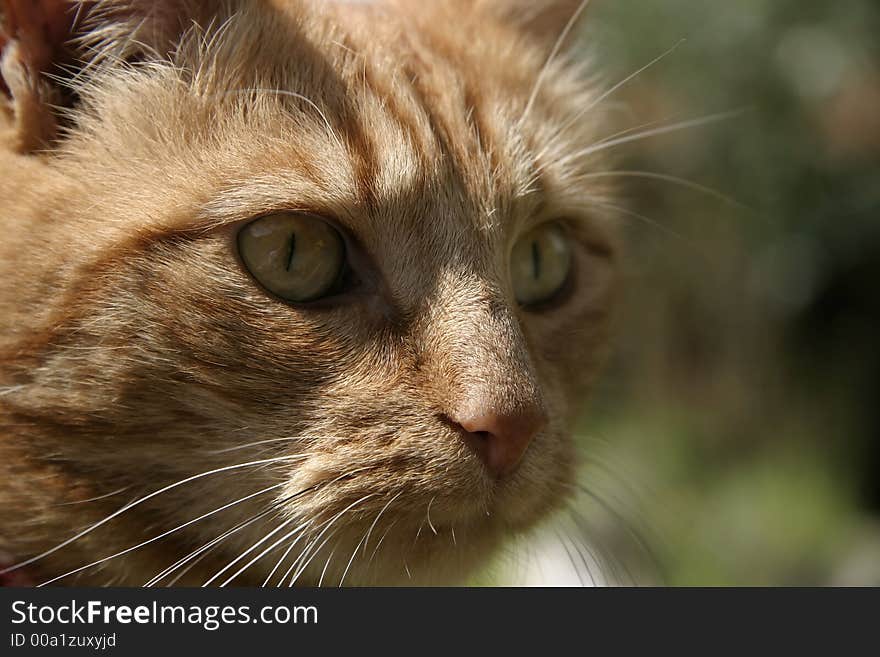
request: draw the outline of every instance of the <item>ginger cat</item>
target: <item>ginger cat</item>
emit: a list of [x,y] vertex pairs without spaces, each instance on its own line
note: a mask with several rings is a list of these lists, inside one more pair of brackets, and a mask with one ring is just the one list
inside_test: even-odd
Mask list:
[[600,96],[569,46],[584,4],[576,0],[469,0],[344,2],[281,0],[105,0],[94,2],[4,0],[0,110],[0,548],[6,581],[81,585],[444,584],[460,582],[504,542],[567,503],[576,465],[571,424],[606,354],[615,295],[616,243],[603,201],[614,193],[584,175],[607,165],[590,149],[602,132]]

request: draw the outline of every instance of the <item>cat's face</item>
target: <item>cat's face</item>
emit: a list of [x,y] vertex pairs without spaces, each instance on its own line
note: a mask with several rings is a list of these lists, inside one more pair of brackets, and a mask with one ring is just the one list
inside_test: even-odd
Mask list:
[[[598,138],[597,108],[574,120],[596,97],[559,54],[543,68],[566,21],[532,32],[486,3],[316,3],[275,2],[239,2],[203,34],[189,33],[169,62],[156,58],[133,69],[110,67],[82,89],[72,135],[51,164],[58,196],[44,201],[38,239],[31,239],[28,305],[42,297],[26,334],[18,336],[21,390],[4,401],[17,413],[44,419],[37,440],[104,490],[130,485],[144,495],[170,484],[172,488],[126,512],[150,527],[144,539],[206,514],[159,544],[169,550],[169,563],[231,530],[201,564],[222,584],[247,565],[235,583],[271,581],[326,582],[375,583],[450,581],[462,575],[499,543],[563,504],[575,470],[572,422],[605,352],[613,286],[614,247],[602,209],[607,193],[582,177],[603,164],[576,156]],[[579,3],[567,2],[567,19]]]

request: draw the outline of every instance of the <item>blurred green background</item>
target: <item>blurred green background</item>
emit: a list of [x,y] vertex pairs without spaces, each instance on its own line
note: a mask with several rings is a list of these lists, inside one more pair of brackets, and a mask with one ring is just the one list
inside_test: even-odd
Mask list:
[[[620,104],[617,130],[650,123],[670,123],[733,110],[744,110],[728,120],[641,140],[616,148],[619,169],[681,178],[717,191],[716,195],[663,178],[626,176],[627,228],[626,297],[616,354],[583,420],[584,492],[557,557],[576,566],[581,579],[597,576],[591,561],[604,562],[605,581],[697,585],[880,585],[880,139],[880,2],[873,0],[808,1],[804,0],[646,0],[618,2],[594,0],[583,43],[611,86],[685,39],[674,51],[630,82],[609,100]],[[591,541],[592,547],[577,546],[577,535]]]

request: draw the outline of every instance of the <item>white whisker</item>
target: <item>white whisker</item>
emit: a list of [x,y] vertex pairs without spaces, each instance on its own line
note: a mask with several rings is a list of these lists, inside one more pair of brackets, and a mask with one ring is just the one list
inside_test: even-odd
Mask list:
[[212,475],[244,468],[290,460],[291,457],[282,456],[226,466],[197,474],[178,481],[163,488],[147,495],[124,506],[100,521],[94,524],[58,545],[31,558],[2,570],[0,570],[0,574],[5,574],[29,565],[58,551],[109,522],[123,513],[143,503],[175,488]]
[[126,486],[105,494],[82,500],[60,503],[56,505],[57,507],[84,504],[109,498],[119,494],[131,488],[131,486]]
[[[618,138],[657,126],[662,126],[675,118],[674,116],[663,119],[650,121],[623,129],[601,138],[594,142],[591,146],[596,146]],[[540,164],[529,182],[533,184],[540,179],[541,171],[547,168],[550,163],[567,161],[566,157],[546,163],[542,161],[548,151],[558,147],[557,140],[561,138],[558,132],[533,159]]]
[[366,538],[366,533],[357,544],[352,552],[351,556],[343,573],[341,577],[339,582],[338,587],[342,587],[345,579],[349,570],[357,555],[358,551]]
[[[306,521],[293,529],[267,547],[262,552],[252,559],[224,581],[220,586],[225,587],[242,573],[264,556],[298,533],[302,533],[311,523],[311,521]],[[263,539],[249,549],[245,554],[261,544]],[[282,528],[292,521],[292,519],[280,525],[278,529]],[[274,531],[264,538],[268,538],[275,533]]]
[[280,523],[271,531],[256,542],[230,562],[228,563],[202,584],[202,587],[210,586],[212,583],[263,544],[268,541],[276,534],[292,523],[296,519],[291,518]]
[[521,127],[530,113],[543,85],[544,80],[567,38],[577,22],[579,18],[590,3],[590,0],[583,0],[568,21],[556,41],[548,57],[537,78],[524,111],[517,124]]
[[66,577],[132,552],[162,539],[215,514],[270,491],[286,485],[283,481],[282,483],[271,486],[222,506],[164,532],[155,537],[123,550],[116,553],[70,571],[62,575],[57,576],[39,585],[46,586]]
[[556,131],[554,138],[564,133],[583,116],[598,106],[615,93],[634,79],[666,58],[678,49],[687,39],[682,39],[666,51],[622,80],[611,87],[600,95],[592,102],[580,110]]
[[653,228],[670,237],[674,238],[689,249],[696,255],[708,262],[712,259],[704,250],[700,249],[697,245],[680,233],[666,226],[660,222],[648,216],[618,205],[609,203],[593,198],[586,199],[591,205],[618,213],[623,216],[629,217],[640,220]]
[[751,209],[729,196],[701,184],[682,178],[670,175],[646,171],[624,170],[615,171],[588,173],[578,176],[579,180],[610,177],[610,178],[623,177],[628,177],[649,179],[667,182],[696,191],[703,193],[743,210],[749,210]]
[[371,525],[367,533],[366,537],[366,541],[364,544],[364,552],[366,550],[370,535],[377,524],[379,520],[387,509],[404,491],[400,491],[390,499],[388,503],[385,504]]
[[391,529],[396,525],[397,519],[394,519],[388,526],[374,549],[368,562],[368,565],[372,563],[378,551]]
[[[279,582],[279,588],[291,573],[293,573],[288,583],[288,587],[292,587],[297,580],[317,556],[325,545],[337,535],[338,528],[335,528],[320,544],[315,547],[318,541],[324,532],[322,532],[314,539],[307,543],[297,558],[293,562]],[[329,528],[326,524],[319,527]]]
[[[282,438],[277,438],[262,440],[235,446],[207,452],[208,454],[217,455],[245,449],[250,447],[281,442],[290,442],[298,439],[295,437],[284,437]],[[296,455],[296,458],[303,459],[303,460],[309,458],[308,455]]]
[[[328,531],[337,520],[354,507],[370,498],[375,497],[376,493],[371,493],[360,498],[339,512],[327,522],[324,528],[303,552],[297,561],[303,560],[322,535]],[[288,586],[291,588],[304,571],[311,561],[309,558],[291,578]],[[318,554],[321,548],[332,535],[332,534],[314,551],[314,555]]]
[[335,553],[335,547],[334,547],[327,559],[318,582],[319,589],[323,583],[325,575],[329,566],[329,564],[333,557]]
[[[577,566],[564,536],[557,530],[555,533],[565,551],[582,587],[586,586],[580,571]],[[596,582],[592,579],[592,574],[588,572],[594,587]]]
[[566,162],[573,159],[579,159],[600,151],[624,144],[652,137],[719,122],[740,116],[744,110],[736,110],[679,122],[615,139],[599,142],[566,157],[561,159],[560,162]]
[[168,588],[172,587],[194,567],[197,565],[211,553],[211,549],[207,549],[199,555],[192,559],[190,563],[180,570],[181,571],[165,585]]
[[428,505],[426,513],[427,521],[430,529],[431,529],[435,536],[438,534],[437,530],[434,526],[431,520],[430,515],[430,510],[433,503],[436,497],[432,497],[432,498]]
[[160,581],[191,560],[210,551],[225,539],[243,529],[272,512],[272,508],[256,515],[240,523],[221,534],[190,553],[156,575],[142,586],[148,588],[156,584]]
[[[262,584],[263,587],[269,586],[268,585],[275,573],[279,569],[290,553],[297,544],[306,535],[303,531],[291,542],[285,550],[280,558]],[[284,580],[283,576],[279,582],[279,586]]]

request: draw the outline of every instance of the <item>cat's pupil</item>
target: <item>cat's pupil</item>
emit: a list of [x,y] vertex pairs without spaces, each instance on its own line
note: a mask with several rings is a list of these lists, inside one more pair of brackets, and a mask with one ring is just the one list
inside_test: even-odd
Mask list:
[[290,239],[288,249],[288,253],[287,260],[286,269],[289,273],[296,250],[296,234],[292,233]]
[[540,275],[541,261],[539,245],[538,245],[537,241],[533,241],[531,249],[532,255],[533,272],[533,276],[535,280],[540,280]]

